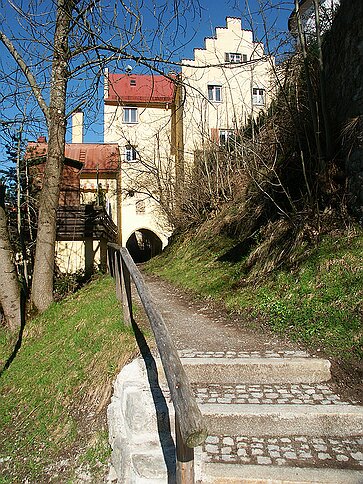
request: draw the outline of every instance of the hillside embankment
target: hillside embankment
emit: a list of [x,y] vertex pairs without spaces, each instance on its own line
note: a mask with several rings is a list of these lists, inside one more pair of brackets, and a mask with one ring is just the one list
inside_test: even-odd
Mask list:
[[[239,323],[260,326],[279,334],[287,335],[289,339],[305,346],[310,352],[329,357],[333,363],[334,375],[350,394],[361,400],[363,393],[362,379],[363,373],[363,230],[358,227],[332,231],[318,238],[313,245],[303,241],[289,255],[289,264],[276,264],[276,251],[284,249],[279,245],[272,245],[269,253],[257,242],[249,248],[235,240],[216,233],[213,220],[197,229],[175,239],[162,255],[149,261],[146,270],[186,289],[192,294],[220,304],[237,315]],[[251,260],[258,255],[261,259],[251,268]]]
[[39,317],[31,319],[25,325],[21,346],[11,364],[5,369],[15,345],[14,339],[4,328],[0,328],[0,483],[61,483],[102,482],[107,473],[109,453],[106,408],[112,393],[112,382],[122,366],[138,353],[133,331],[123,324],[120,307],[116,298],[114,282],[110,277],[100,277],[60,302],[55,303]]

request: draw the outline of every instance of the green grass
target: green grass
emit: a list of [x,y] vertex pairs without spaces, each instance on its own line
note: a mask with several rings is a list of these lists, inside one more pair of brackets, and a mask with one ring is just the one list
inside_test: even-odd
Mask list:
[[316,249],[307,253],[305,260],[294,270],[280,269],[269,274],[261,281],[257,283],[248,282],[242,261],[235,263],[218,261],[219,256],[232,247],[235,241],[217,236],[209,239],[195,234],[175,243],[162,255],[149,262],[148,270],[155,273],[200,295],[223,301],[229,310],[242,311],[268,322],[274,331],[288,335],[291,339],[305,343],[309,347],[324,350],[329,355],[348,360],[363,357],[363,232],[359,228],[348,233],[325,237]]
[[[111,382],[118,371],[137,350],[133,331],[123,325],[112,279],[104,276],[61,302],[53,304],[43,315],[29,322],[26,326],[21,348],[11,365],[0,377],[1,402],[0,407],[0,457],[3,461],[0,482],[47,482],[47,475],[52,474],[51,465],[65,458],[70,463],[62,473],[61,482],[72,482],[72,468],[84,463],[92,470],[107,459],[109,452],[107,436],[101,416],[111,392]],[[0,359],[2,368],[13,347],[14,341],[0,328]]]

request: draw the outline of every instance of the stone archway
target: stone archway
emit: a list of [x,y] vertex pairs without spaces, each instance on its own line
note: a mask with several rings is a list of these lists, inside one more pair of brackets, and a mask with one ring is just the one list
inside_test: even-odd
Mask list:
[[134,231],[128,239],[126,243],[126,247],[129,251],[133,259],[136,263],[145,262],[151,258],[161,253],[162,249],[162,242],[160,238],[151,230],[142,228]]

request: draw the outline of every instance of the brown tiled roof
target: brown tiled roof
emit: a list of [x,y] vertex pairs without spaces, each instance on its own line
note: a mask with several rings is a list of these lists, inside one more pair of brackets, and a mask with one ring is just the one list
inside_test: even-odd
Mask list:
[[[119,170],[120,160],[119,146],[115,143],[110,144],[94,143],[67,143],[65,150],[65,158],[84,172],[88,173],[103,172],[116,172]],[[35,160],[45,157],[47,153],[48,145],[46,142],[29,142],[27,149],[27,160]]]

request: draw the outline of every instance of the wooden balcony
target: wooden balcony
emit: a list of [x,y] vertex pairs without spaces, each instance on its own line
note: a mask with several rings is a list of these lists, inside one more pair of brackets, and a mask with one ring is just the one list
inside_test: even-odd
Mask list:
[[91,205],[76,205],[74,206],[59,206],[57,210],[57,240],[62,241],[77,241],[89,239],[100,240],[101,239],[112,242],[117,242],[117,227],[106,211],[104,207]]

